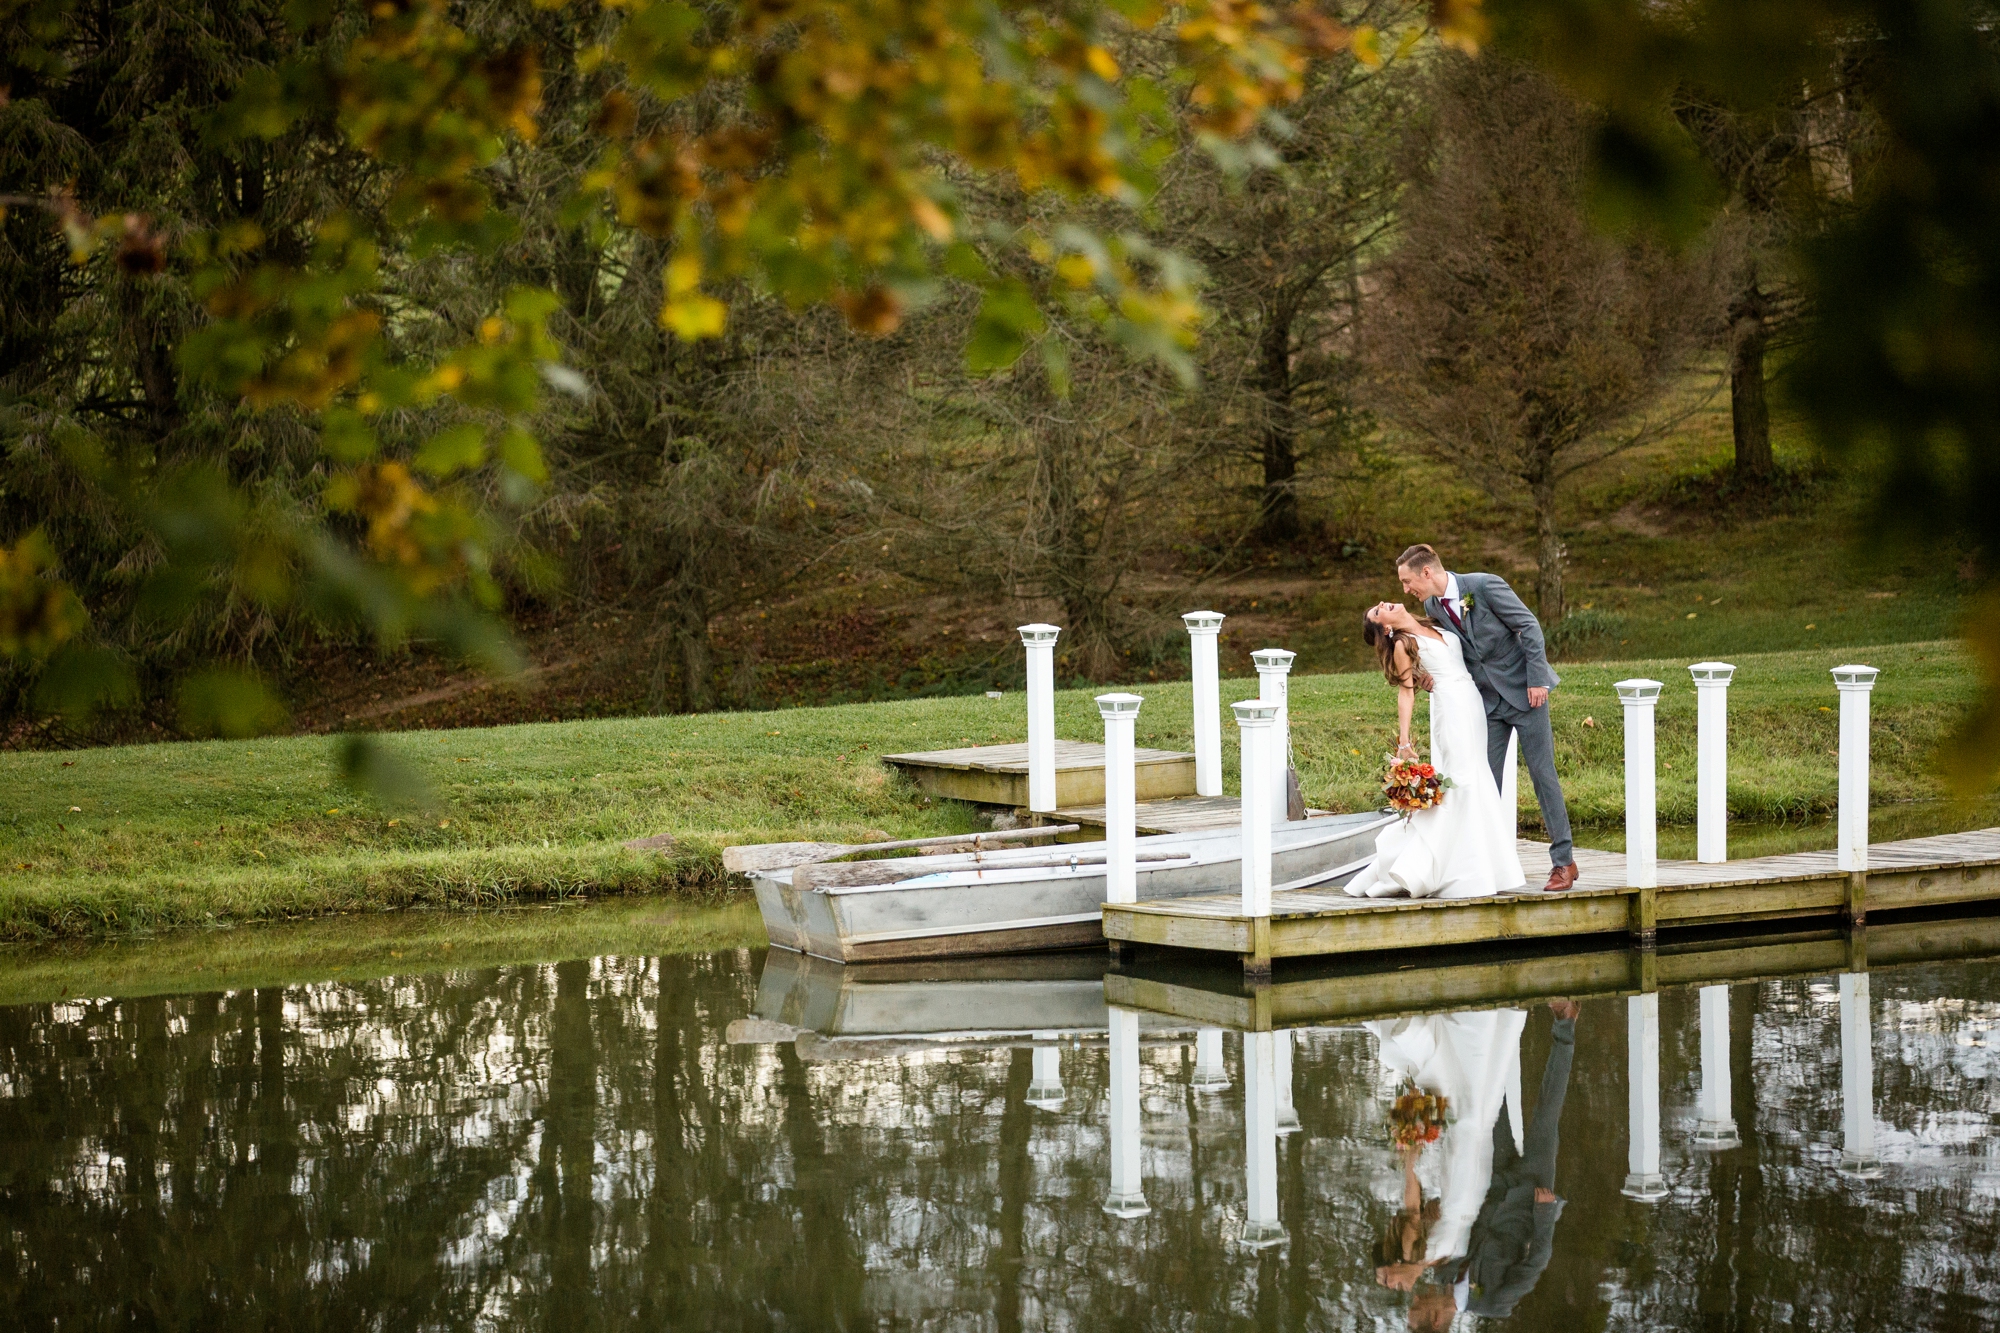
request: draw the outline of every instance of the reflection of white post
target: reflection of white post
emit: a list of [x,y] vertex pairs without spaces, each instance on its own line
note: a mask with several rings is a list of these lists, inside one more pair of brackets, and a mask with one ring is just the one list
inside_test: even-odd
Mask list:
[[1667,1193],[1660,1168],[1659,1037],[1658,992],[1628,997],[1628,1032],[1629,1148],[1628,1171],[1621,1193],[1644,1202],[1664,1198]]
[[1267,768],[1272,775],[1270,819],[1274,826],[1288,822],[1285,776],[1290,763],[1288,694],[1288,677],[1296,654],[1280,649],[1264,649],[1252,653],[1252,659],[1259,676],[1261,702],[1277,706],[1268,743]]
[[[1059,1046],[1051,1044],[1033,1046],[1031,1082],[1026,1097],[1028,1104],[1047,1110],[1061,1110],[1065,1093],[1061,1077],[1061,1052]],[[1054,1034],[1036,1034],[1040,1037],[1052,1037]]]
[[1697,780],[1697,860],[1704,863],[1721,863],[1727,861],[1727,694],[1735,666],[1719,662],[1702,662],[1688,667],[1697,692],[1698,734]]
[[1294,1104],[1292,1063],[1294,1034],[1290,1029],[1274,1031],[1274,1075],[1276,1094],[1276,1134],[1283,1135],[1298,1132],[1301,1127]]
[[1501,777],[1501,804],[1507,837],[1518,838],[1520,826],[1518,768],[1519,732],[1510,729],[1507,750]]
[[1733,1116],[1730,1058],[1729,989],[1728,985],[1714,985],[1700,989],[1700,1039],[1702,1078],[1695,1141],[1698,1146],[1717,1150],[1737,1147],[1741,1143]]
[[1105,806],[1107,902],[1113,903],[1136,902],[1135,724],[1143,697],[1132,693],[1111,693],[1095,697],[1105,726]]
[[1246,1181],[1245,1221],[1240,1243],[1258,1250],[1286,1242],[1287,1236],[1278,1219],[1275,1036],[1269,1032],[1246,1032],[1243,1037],[1245,1084]]
[[1268,760],[1269,742],[1278,705],[1262,700],[1249,700],[1232,705],[1239,728],[1241,748],[1241,864],[1242,912],[1248,917],[1270,916],[1272,836],[1272,822],[1269,803],[1272,784]]
[[1111,1169],[1111,1188],[1102,1206],[1104,1211],[1120,1218],[1136,1218],[1151,1212],[1143,1194],[1140,1154],[1139,1036],[1137,1011],[1112,1006],[1108,1009],[1110,1070],[1109,1087],[1109,1130]]
[[1196,761],[1196,791],[1199,796],[1218,797],[1223,795],[1219,684],[1218,639],[1224,615],[1208,611],[1197,611],[1182,616],[1191,640],[1193,732]]
[[1872,1031],[1869,977],[1865,972],[1847,972],[1840,975],[1842,1105],[1843,1109],[1843,1151],[1840,1168],[1844,1174],[1870,1179],[1882,1173],[1876,1150],[1872,1068]]
[[1031,812],[1046,813],[1056,810],[1053,653],[1061,628],[1048,624],[1036,623],[1018,627],[1026,655],[1026,691],[1028,711],[1029,796],[1028,808]]
[[1847,665],[1831,669],[1840,697],[1839,790],[1837,868],[1851,872],[1864,872],[1868,869],[1870,757],[1870,694],[1880,671],[1869,666]]
[[1655,756],[1655,711],[1662,684],[1646,678],[1618,682],[1615,687],[1624,711],[1625,767],[1625,802],[1627,886],[1637,888],[1657,887],[1656,769]]
[[1221,1091],[1229,1086],[1223,1050],[1223,1029],[1206,1027],[1197,1029],[1195,1065],[1190,1085],[1195,1091],[1208,1092]]

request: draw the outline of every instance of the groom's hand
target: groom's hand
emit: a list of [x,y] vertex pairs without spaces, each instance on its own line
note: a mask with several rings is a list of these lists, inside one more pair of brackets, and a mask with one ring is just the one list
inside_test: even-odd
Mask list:
[[1531,709],[1545,706],[1549,698],[1550,690],[1546,687],[1528,687],[1527,692],[1527,698]]

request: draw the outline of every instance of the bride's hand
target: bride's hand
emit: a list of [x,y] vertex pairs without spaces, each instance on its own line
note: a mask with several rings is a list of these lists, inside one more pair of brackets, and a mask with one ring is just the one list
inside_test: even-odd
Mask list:
[[1410,741],[1404,740],[1399,743],[1396,753],[1398,759],[1408,758],[1414,760],[1417,756],[1416,749]]

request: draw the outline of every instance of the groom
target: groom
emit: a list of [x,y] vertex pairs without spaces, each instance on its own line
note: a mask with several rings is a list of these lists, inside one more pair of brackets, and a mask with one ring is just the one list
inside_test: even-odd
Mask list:
[[1527,765],[1550,840],[1551,873],[1543,892],[1561,892],[1573,887],[1577,879],[1569,819],[1555,767],[1548,698],[1559,679],[1548,664],[1541,625],[1503,578],[1489,573],[1448,573],[1432,546],[1421,544],[1409,547],[1398,559],[1398,572],[1405,592],[1420,599],[1434,623],[1454,629],[1462,640],[1466,665],[1483,696],[1487,712],[1489,758],[1497,784],[1503,785],[1509,733],[1518,733],[1520,755]]

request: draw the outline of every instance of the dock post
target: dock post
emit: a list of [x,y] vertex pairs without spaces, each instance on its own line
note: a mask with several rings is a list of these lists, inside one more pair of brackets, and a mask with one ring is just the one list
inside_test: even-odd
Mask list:
[[1025,1100],[1031,1106],[1050,1111],[1059,1111],[1063,1106],[1064,1092],[1061,1076],[1061,1048],[1053,1043],[1055,1034],[1037,1033],[1037,1041],[1049,1043],[1033,1046],[1031,1080]]
[[1276,1093],[1276,1133],[1281,1136],[1299,1132],[1301,1128],[1294,1101],[1293,1072],[1293,1047],[1294,1033],[1289,1029],[1279,1029],[1272,1032],[1274,1040],[1274,1073]]
[[1221,726],[1218,649],[1219,631],[1225,616],[1211,611],[1195,611],[1182,615],[1191,643],[1193,734],[1196,759],[1196,794],[1205,797],[1219,797],[1224,795],[1221,754]]
[[1839,1170],[1844,1174],[1864,1179],[1881,1175],[1880,1161],[1876,1151],[1872,1069],[1872,1013],[1868,973],[1849,971],[1839,975],[1841,1026],[1841,1061],[1843,1124],[1843,1152]]
[[1731,663],[1703,662],[1688,667],[1697,693],[1698,733],[1697,779],[1697,860],[1703,863],[1724,863],[1727,859],[1727,693],[1735,668]]
[[1252,653],[1252,659],[1259,676],[1261,702],[1277,705],[1271,738],[1268,742],[1268,767],[1273,776],[1270,816],[1273,826],[1287,823],[1286,774],[1290,765],[1288,679],[1296,654],[1284,649],[1264,649]]
[[1729,987],[1724,985],[1701,987],[1699,1000],[1700,1042],[1702,1075],[1698,1119],[1694,1138],[1697,1146],[1715,1150],[1735,1148],[1741,1143],[1733,1116],[1731,1072],[1730,1066]]
[[1136,826],[1135,725],[1143,697],[1133,693],[1109,693],[1095,697],[1104,723],[1105,764],[1104,768],[1107,902],[1128,903],[1136,902]]
[[1028,713],[1029,789],[1028,809],[1032,813],[1052,813],[1056,808],[1053,654],[1061,629],[1051,624],[1035,623],[1018,627],[1026,656],[1026,692]]
[[1269,742],[1279,704],[1258,698],[1231,705],[1239,727],[1241,750],[1241,863],[1242,913],[1249,921],[1252,937],[1249,950],[1243,955],[1246,980],[1267,981],[1270,975],[1269,930],[1271,899],[1272,820],[1270,815],[1271,781]]
[[1195,1064],[1189,1087],[1198,1092],[1216,1092],[1228,1089],[1230,1082],[1226,1068],[1223,1044],[1223,1028],[1205,1027],[1196,1029]]
[[1278,1217],[1275,1033],[1268,1032],[1244,1032],[1246,1188],[1245,1219],[1240,1241],[1247,1249],[1259,1250],[1282,1244],[1288,1239]]
[[1870,695],[1880,671],[1864,665],[1846,665],[1831,669],[1839,694],[1839,787],[1837,864],[1842,871],[1864,873],[1868,870],[1870,757]]
[[1628,1132],[1629,1140],[1628,1173],[1620,1193],[1643,1202],[1657,1201],[1667,1194],[1660,1166],[1659,1039],[1658,992],[1628,997]]
[[[1657,843],[1655,713],[1662,682],[1643,678],[1620,681],[1615,686],[1624,712],[1625,768],[1626,880],[1628,887],[1640,890],[1645,909],[1651,909],[1650,891],[1657,887]],[[1633,918],[1633,932],[1640,947],[1651,947],[1656,939],[1652,911],[1642,909]]]
[[1138,1013],[1112,1005],[1108,1010],[1109,1072],[1108,1118],[1111,1176],[1110,1190],[1102,1206],[1104,1212],[1119,1218],[1138,1218],[1151,1212],[1143,1193],[1141,1159]]

